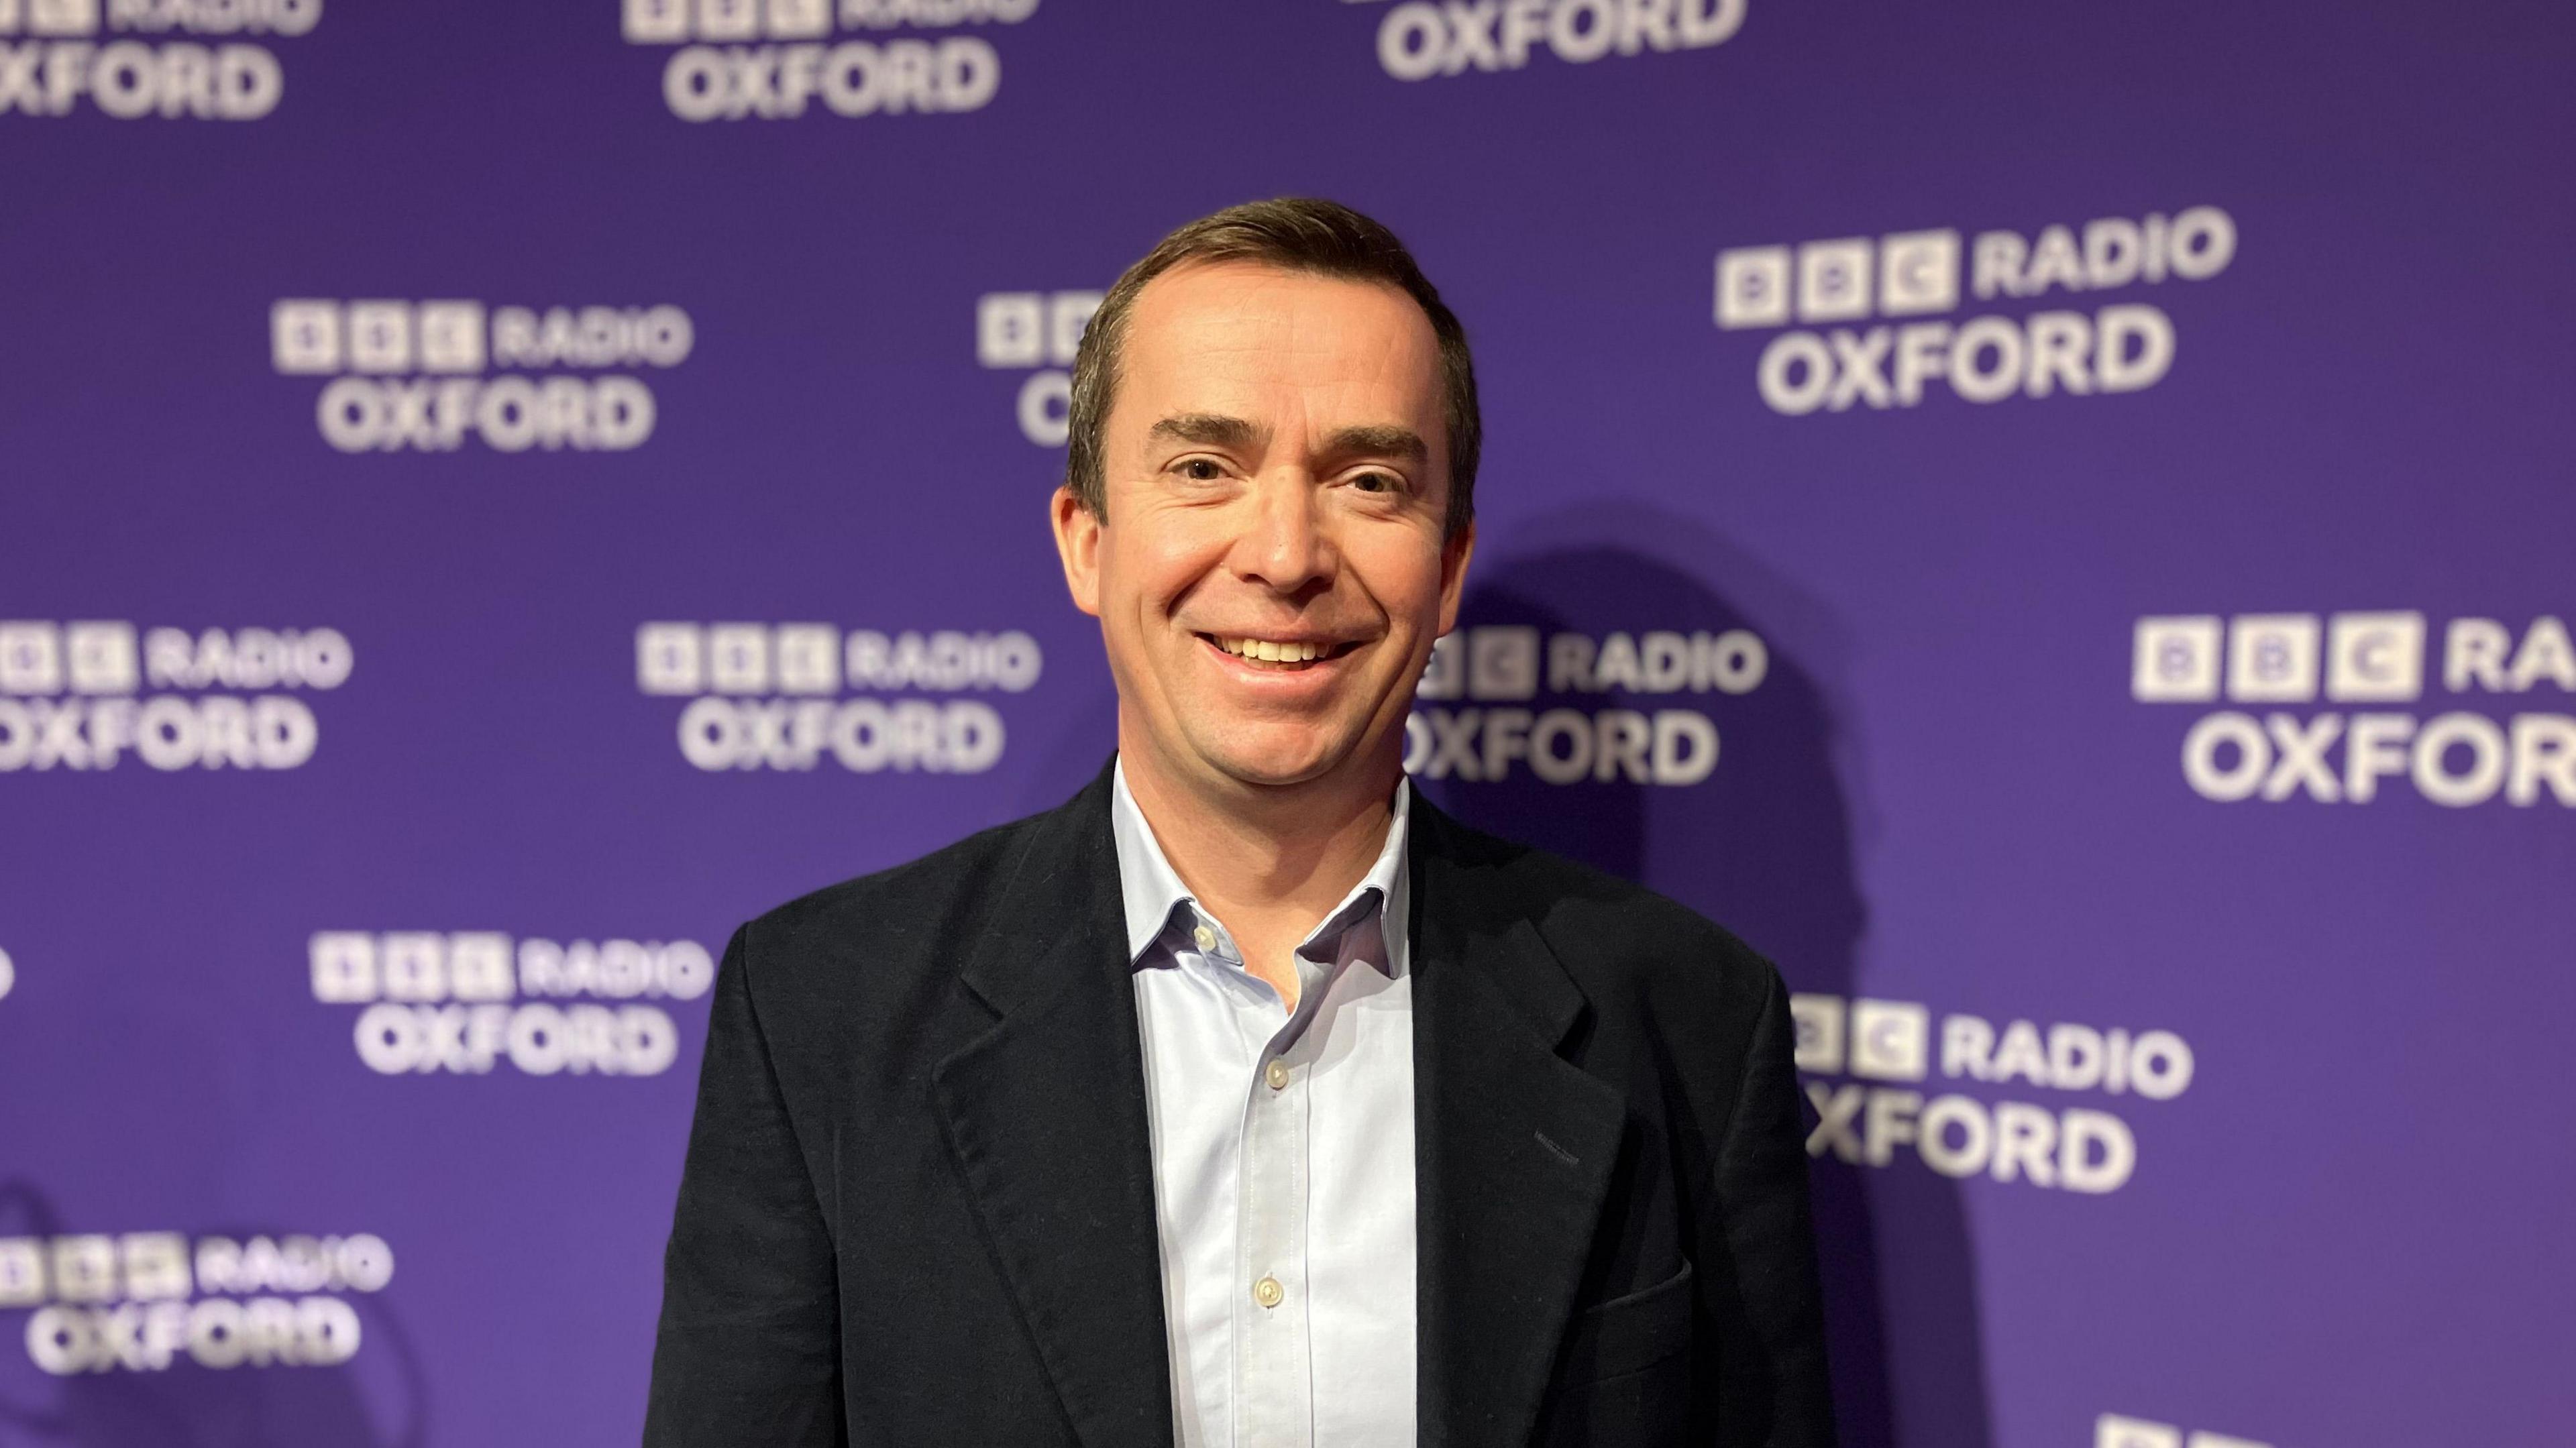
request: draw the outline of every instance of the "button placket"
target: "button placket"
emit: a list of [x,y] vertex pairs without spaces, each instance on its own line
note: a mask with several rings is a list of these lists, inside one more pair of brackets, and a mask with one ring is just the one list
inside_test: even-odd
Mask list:
[[1308,1445],[1313,1414],[1306,1261],[1308,1178],[1308,1124],[1301,1076],[1281,1053],[1294,1050],[1313,1008],[1304,1004],[1269,1042],[1247,1090],[1239,1198],[1240,1248],[1247,1294],[1238,1303],[1236,1445]]

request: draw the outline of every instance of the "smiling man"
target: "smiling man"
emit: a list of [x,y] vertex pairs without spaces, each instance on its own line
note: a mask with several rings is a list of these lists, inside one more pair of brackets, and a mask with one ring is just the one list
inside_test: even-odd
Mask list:
[[1655,894],[1458,825],[1413,792],[1402,771],[1405,718],[1435,639],[1453,626],[1471,553],[1480,421],[1464,331],[1391,232],[1338,204],[1286,199],[1234,208],[1180,228],[1123,275],[1093,319],[1074,368],[1068,473],[1050,514],[1072,601],[1097,618],[1119,697],[1118,754],[1068,805],[787,905],[736,932],[721,967],[667,1268],[646,1435],[652,1444],[1805,1445],[1832,1441],[1787,1000],[1776,971],[1726,932]]

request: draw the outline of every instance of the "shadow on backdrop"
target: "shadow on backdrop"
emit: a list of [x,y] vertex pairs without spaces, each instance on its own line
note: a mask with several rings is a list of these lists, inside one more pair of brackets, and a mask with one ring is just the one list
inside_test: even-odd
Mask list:
[[[349,1293],[345,1298],[361,1317],[360,1354],[390,1358],[408,1403],[394,1405],[395,1426],[380,1425],[365,1400],[352,1365],[208,1368],[191,1360],[183,1346],[161,1370],[119,1368],[54,1377],[39,1369],[23,1349],[29,1313],[12,1312],[0,1319],[0,1348],[13,1358],[0,1371],[0,1444],[10,1448],[272,1448],[283,1443],[305,1448],[422,1448],[427,1440],[427,1391],[417,1350],[378,1294]],[[51,1203],[31,1182],[0,1182],[0,1237],[48,1238],[67,1233]],[[277,1232],[207,1229],[238,1240]]]
[[[1840,629],[1820,607],[1770,570],[1692,523],[1639,507],[1594,508],[1513,530],[1513,538],[1556,539],[1546,551],[1484,561],[1472,573],[1460,625],[1515,624],[1588,635],[1752,631],[1769,646],[1768,671],[1750,692],[1554,696],[1544,672],[1532,707],[1695,709],[1714,721],[1720,741],[1715,771],[1697,785],[1661,786],[1625,780],[1547,784],[1521,764],[1496,781],[1426,780],[1425,791],[1465,820],[1509,838],[1541,845],[1670,896],[1721,922],[1778,963],[1792,991],[1861,995],[1855,967],[1867,921],[1853,860],[1854,811],[1836,755],[1842,727],[1826,680],[1839,665]],[[1839,1424],[1847,1448],[1942,1448],[1983,1448],[1990,1436],[1975,1274],[1957,1185],[1907,1159],[1877,1170],[1828,1157],[1810,1163]]]

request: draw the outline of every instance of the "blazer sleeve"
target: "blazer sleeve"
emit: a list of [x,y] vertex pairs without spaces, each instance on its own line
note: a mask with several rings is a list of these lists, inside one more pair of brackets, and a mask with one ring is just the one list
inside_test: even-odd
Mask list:
[[1762,961],[1766,989],[1749,1040],[1736,1101],[1713,1161],[1714,1185],[1700,1230],[1702,1251],[1728,1264],[1727,1286],[1708,1304],[1719,1326],[1717,1442],[1732,1448],[1829,1448],[1835,1441],[1820,1288],[1808,1195],[1805,1133],[1793,1063],[1793,1031],[1785,988],[1776,969]]
[[839,1328],[834,1251],[811,1175],[795,1136],[751,991],[751,926],[736,931],[718,969],[692,1127],[665,1262],[665,1279],[643,1439],[648,1448],[712,1448],[716,1445],[839,1445],[845,1442],[839,1367]]

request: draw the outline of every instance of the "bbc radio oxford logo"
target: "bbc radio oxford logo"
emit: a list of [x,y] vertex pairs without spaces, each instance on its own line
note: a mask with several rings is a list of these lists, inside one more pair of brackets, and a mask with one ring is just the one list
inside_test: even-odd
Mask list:
[[[1404,0],[1383,12],[1374,34],[1378,62],[1388,77],[1407,82],[1521,70],[1543,56],[1561,64],[1578,65],[1718,46],[1737,36],[1745,20],[1748,0],[1439,0]],[[1379,0],[1344,0],[1353,4],[1375,4]]]
[[329,377],[315,404],[322,439],[341,452],[456,451],[470,438],[495,452],[632,450],[650,439],[659,415],[656,397],[639,372],[675,368],[687,359],[696,341],[690,314],[676,306],[495,307],[471,300],[356,300],[286,299],[272,305],[270,327],[273,366],[281,375]]
[[487,1074],[502,1063],[531,1076],[655,1076],[667,1071],[678,1055],[678,1032],[662,1001],[694,1001],[711,987],[716,965],[704,946],[692,941],[558,941],[483,931],[322,931],[311,936],[308,954],[311,988],[317,1003],[362,1006],[352,1025],[356,1054],[368,1068],[384,1075]]
[[664,64],[662,90],[668,111],[684,121],[792,119],[817,111],[844,118],[972,112],[992,102],[1003,78],[1000,53],[982,31],[1019,24],[1034,15],[1040,0],[623,0],[622,34],[633,45],[678,45]]
[[[2439,631],[2421,610],[2158,616],[2137,619],[2131,647],[2131,697],[2144,704],[2243,704],[2260,710],[2221,708],[2200,715],[2183,734],[2182,776],[2195,793],[2212,800],[2370,805],[2400,786],[2437,805],[2459,809],[2485,804],[2576,806],[2576,721],[2562,703],[2576,688],[2576,643],[2559,617],[2544,614],[2519,625],[2479,615],[2450,618]],[[2559,709],[2493,713],[2488,698],[2537,696],[2561,703]]]
[[365,1335],[350,1298],[382,1292],[394,1276],[393,1254],[383,1238],[373,1233],[187,1237],[171,1230],[0,1238],[0,1310],[29,1310],[23,1338],[31,1362],[50,1375],[165,1371],[182,1358],[212,1369],[338,1365],[357,1356]]
[[1614,631],[1600,635],[1511,624],[1463,626],[1436,641],[1407,720],[1404,768],[1419,779],[1504,782],[1524,772],[1546,785],[1606,783],[1679,787],[1699,784],[1710,777],[1720,760],[1721,732],[1696,698],[1751,695],[1769,675],[1770,653],[1762,638],[1747,629]]
[[641,694],[689,697],[676,722],[681,757],[700,771],[807,771],[828,759],[852,773],[982,774],[1001,761],[1007,736],[1001,711],[975,694],[1021,695],[1037,684],[1044,664],[1039,643],[1023,631],[841,629],[828,623],[643,623],[635,637],[636,679]]
[[312,760],[321,729],[311,698],[342,687],[355,666],[348,636],[333,628],[143,628],[124,620],[0,620],[0,773],[27,771],[107,772],[131,755],[153,770],[294,770]]
[[2054,308],[2017,315],[1988,313],[1957,322],[1937,319],[1966,305],[2206,280],[2223,272],[2237,253],[2237,228],[2229,212],[2198,205],[2173,215],[2098,218],[2079,227],[2053,224],[2028,237],[2014,230],[1990,230],[1969,238],[1951,228],[1724,249],[1716,255],[1714,321],[1723,332],[1791,327],[1766,343],[1755,367],[1757,391],[1767,407],[1789,416],[1916,407],[1939,389],[1971,403],[2137,392],[2161,382],[2173,365],[2178,342],[2171,319],[2161,307],[2133,300],[2086,311]]
[[[1923,1002],[1802,993],[1793,995],[1794,1063],[1817,1119],[1806,1143],[1809,1154],[1882,1169],[1896,1162],[1901,1147],[1939,1174],[2090,1194],[2114,1192],[2131,1181],[2140,1161],[2136,1133],[2124,1110],[2128,1100],[2171,1101],[2189,1089],[2197,1068],[2194,1052],[2177,1032],[2015,1019],[2001,1025],[1972,1013],[1952,1012],[1937,1019]],[[2043,1099],[1988,1099],[1982,1087],[2020,1087],[2053,1094]],[[1928,1098],[1916,1085],[1936,1079],[1957,1084]]]
[[1062,447],[1067,443],[1072,366],[1085,328],[1103,301],[1102,291],[1073,289],[1048,292],[1016,291],[985,293],[976,300],[975,353],[980,368],[1006,372],[1025,372],[1015,397],[1015,417],[1022,436],[1039,447]]
[[2270,1444],[2236,1436],[2203,1430],[2186,1431],[2179,1426],[2157,1421],[2106,1413],[2098,1417],[2093,1448],[2271,1448]]
[[[284,68],[266,40],[303,36],[319,24],[320,0],[0,0],[0,114],[58,118],[87,109],[118,120],[170,119],[259,120],[275,112],[284,92]],[[176,37],[222,37],[208,41]]]

